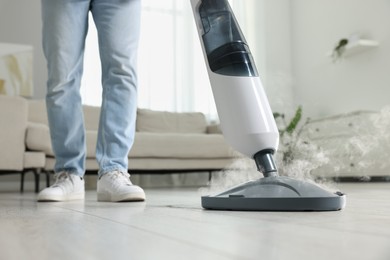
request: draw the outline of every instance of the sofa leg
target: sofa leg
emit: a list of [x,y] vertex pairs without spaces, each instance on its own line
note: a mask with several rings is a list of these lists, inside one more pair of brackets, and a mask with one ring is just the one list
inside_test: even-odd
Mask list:
[[38,170],[33,170],[34,175],[35,179],[35,193],[38,193],[39,192],[40,180],[40,175]]
[[20,188],[20,192],[23,193],[24,191],[24,179],[26,171],[25,173],[24,169],[21,173],[21,179]]
[[51,175],[50,171],[48,171],[44,170],[44,172],[46,176],[46,187],[49,187],[50,185],[50,173]]
[[[40,176],[41,170],[39,169],[24,169],[21,173],[21,177],[20,192],[23,193],[24,191],[24,186],[25,174],[29,172],[30,170],[34,175],[35,187],[35,191],[36,193],[39,192],[39,188]],[[47,182],[49,181],[47,177]]]

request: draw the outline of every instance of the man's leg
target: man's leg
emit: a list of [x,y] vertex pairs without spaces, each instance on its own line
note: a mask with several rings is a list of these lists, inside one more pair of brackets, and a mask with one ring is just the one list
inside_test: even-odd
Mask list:
[[90,5],[90,0],[42,0],[43,39],[43,48],[48,66],[48,76],[46,102],[52,145],[56,160],[54,169],[57,174],[55,184],[41,191],[38,196],[38,201],[57,201],[76,200],[84,198],[84,182],[83,177],[85,169],[85,134],[81,98],[79,90],[82,73],[84,46],[88,25],[88,13]]
[[56,157],[55,172],[66,171],[80,176],[84,176],[85,152],[85,134],[81,98],[79,90],[83,67],[83,60],[84,46],[88,25],[88,13],[90,4],[90,0],[42,0],[43,38],[43,48],[48,66],[48,77],[46,101],[53,150]]
[[103,98],[102,102],[96,156],[100,167],[97,193],[99,201],[137,201],[145,199],[144,191],[139,187],[131,183],[128,173],[128,155],[134,140],[137,103],[137,85],[136,62],[140,22],[140,0],[92,0],[91,10],[98,32],[99,46],[102,68]]
[[115,170],[123,171],[127,172],[128,166],[128,154],[133,144],[135,129],[135,124],[137,105],[137,86],[136,63],[139,34],[140,20],[140,0],[93,0],[91,9],[98,32],[100,55],[102,63],[102,73],[103,95],[101,110],[96,156],[100,166],[99,175]]

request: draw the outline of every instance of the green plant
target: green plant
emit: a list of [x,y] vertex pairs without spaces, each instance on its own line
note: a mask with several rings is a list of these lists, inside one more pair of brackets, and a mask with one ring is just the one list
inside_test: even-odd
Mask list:
[[[302,119],[302,106],[298,106],[296,110],[294,115],[290,121],[287,121],[285,114],[279,113],[274,113],[273,115],[276,121],[280,123],[278,125],[280,136],[280,143],[282,146],[282,160],[284,164],[291,163],[294,159],[295,152],[297,148],[304,127],[310,122],[310,118],[307,118],[305,122],[299,127],[298,126]],[[304,143],[308,143],[305,140]]]
[[328,163],[329,159],[326,152],[314,141],[310,140],[310,134],[312,130],[310,127],[311,119],[309,118],[303,119],[303,110],[301,106],[298,107],[290,120],[287,120],[285,115],[281,113],[274,113],[274,116],[277,123],[280,135],[280,143],[278,151],[276,155],[276,159],[278,166],[279,174],[283,176],[288,176],[300,179],[312,179],[311,172],[316,169]]

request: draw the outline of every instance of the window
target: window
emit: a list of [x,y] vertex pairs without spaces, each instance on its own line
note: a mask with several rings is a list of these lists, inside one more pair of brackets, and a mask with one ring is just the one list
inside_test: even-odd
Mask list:
[[[196,111],[205,113],[209,120],[217,120],[217,114],[200,44],[193,18],[190,1],[178,0],[142,0],[141,36],[139,45],[138,66],[139,81],[138,90],[138,106],[142,108],[178,112]],[[93,25],[93,21],[90,16],[91,23],[87,39],[87,46],[85,54],[85,67],[81,90],[84,104],[100,106],[101,100],[101,76],[97,42],[97,36],[96,29]]]

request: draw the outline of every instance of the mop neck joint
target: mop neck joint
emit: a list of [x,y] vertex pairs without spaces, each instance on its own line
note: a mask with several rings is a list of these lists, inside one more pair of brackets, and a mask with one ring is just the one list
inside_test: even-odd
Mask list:
[[253,157],[257,166],[258,170],[263,173],[264,177],[277,176],[278,174],[277,168],[274,160],[273,155],[275,151],[271,149],[265,149],[267,150],[262,150],[256,153]]

